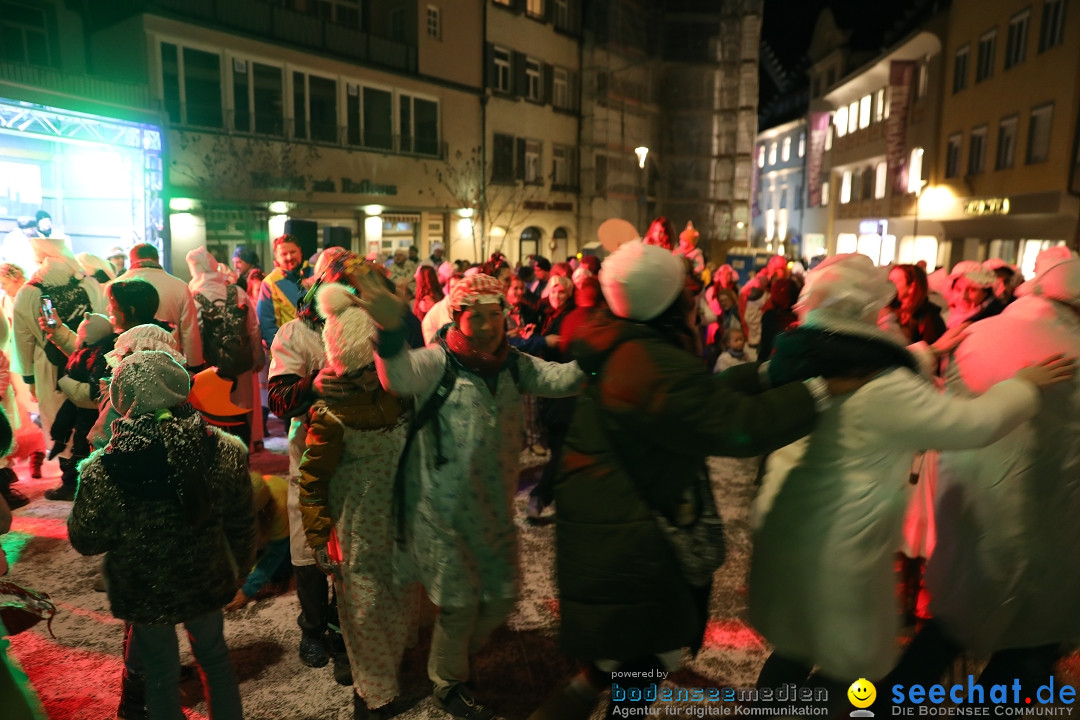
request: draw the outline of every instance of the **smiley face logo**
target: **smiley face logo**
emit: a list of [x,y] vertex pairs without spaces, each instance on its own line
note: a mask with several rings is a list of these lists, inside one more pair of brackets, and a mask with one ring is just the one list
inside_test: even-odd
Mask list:
[[876,689],[874,685],[864,678],[860,678],[849,687],[847,694],[849,700],[854,707],[862,709],[866,708],[873,704],[876,698]]

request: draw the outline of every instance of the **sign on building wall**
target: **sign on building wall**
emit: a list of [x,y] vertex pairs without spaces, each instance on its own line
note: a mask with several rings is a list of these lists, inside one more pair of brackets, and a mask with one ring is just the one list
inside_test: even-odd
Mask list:
[[830,113],[824,112],[815,112],[810,114],[810,146],[807,164],[808,184],[808,207],[819,207],[822,203],[823,165],[826,141],[830,123]]
[[889,174],[892,182],[893,195],[902,196],[908,193],[907,184],[907,157],[906,136],[911,85],[916,65],[915,61],[892,61],[890,65],[890,93],[889,116],[886,122],[886,150]]

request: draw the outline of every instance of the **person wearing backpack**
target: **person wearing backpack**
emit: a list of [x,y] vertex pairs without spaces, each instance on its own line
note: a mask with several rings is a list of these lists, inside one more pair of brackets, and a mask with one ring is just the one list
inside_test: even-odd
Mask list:
[[[66,364],[66,356],[50,343],[47,335],[37,322],[42,315],[42,298],[49,297],[61,324],[72,331],[76,330],[86,312],[101,313],[105,311],[106,301],[101,285],[94,279],[86,276],[67,244],[66,238],[55,235],[51,237],[36,237],[28,239],[40,267],[16,295],[13,312],[14,347],[14,368],[22,377],[38,404],[44,433],[48,437],[53,422],[66,397],[57,387],[58,369]],[[60,455],[62,467],[70,462],[70,450]]]
[[434,630],[428,668],[437,706],[457,718],[486,720],[495,716],[469,689],[470,659],[514,610],[518,589],[517,534],[512,501],[518,484],[523,392],[547,398],[577,395],[586,378],[576,364],[550,363],[510,349],[505,332],[506,302],[501,281],[483,274],[470,275],[455,287],[448,302],[453,322],[438,333],[436,344],[416,350],[407,350],[404,318],[409,309],[372,273],[358,277],[361,303],[380,327],[376,365],[384,390],[415,399],[416,408],[395,482],[394,504],[398,538],[404,555],[401,582],[420,581],[440,613]]
[[218,368],[219,375],[233,382],[230,398],[236,406],[254,410],[245,417],[245,423],[239,434],[251,448],[251,418],[256,414],[261,414],[261,400],[254,390],[252,375],[263,368],[265,360],[254,303],[243,289],[235,285],[229,285],[224,274],[217,271],[217,262],[205,246],[189,251],[186,258],[192,280],[187,284],[196,304],[205,362]]

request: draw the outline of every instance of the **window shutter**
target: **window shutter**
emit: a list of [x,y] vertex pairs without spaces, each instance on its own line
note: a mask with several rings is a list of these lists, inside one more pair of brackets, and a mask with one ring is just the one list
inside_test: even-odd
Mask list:
[[553,23],[554,19],[554,10],[555,0],[544,0],[544,13],[545,23]]
[[515,51],[512,54],[512,61],[511,68],[513,79],[511,91],[518,96],[528,96],[528,80],[526,72],[526,56],[522,53]]
[[516,138],[516,161],[515,166],[516,172],[515,176],[517,180],[525,180],[525,162],[526,142],[524,138]]
[[544,104],[551,104],[553,101],[553,67],[545,62],[542,66],[542,95],[541,102]]
[[568,82],[569,102],[570,108],[576,111],[580,111],[580,74],[575,71],[568,72]]

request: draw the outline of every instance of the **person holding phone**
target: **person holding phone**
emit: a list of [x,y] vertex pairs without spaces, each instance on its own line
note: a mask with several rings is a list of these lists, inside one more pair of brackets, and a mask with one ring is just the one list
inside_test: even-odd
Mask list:
[[[51,320],[58,325],[63,324],[74,332],[86,312],[104,313],[106,304],[101,285],[94,279],[86,276],[68,246],[66,238],[55,234],[51,237],[34,237],[29,240],[40,268],[16,294],[13,313],[14,349],[14,370],[21,375],[38,404],[44,433],[48,436],[55,417],[66,397],[57,387],[60,366],[66,363],[66,354],[56,345],[50,343],[49,334],[41,326]],[[74,493],[74,484],[70,483],[46,492],[47,499],[70,500]],[[73,465],[69,450],[60,455],[61,469],[74,480]],[[44,318],[45,323],[39,323],[39,318]]]

